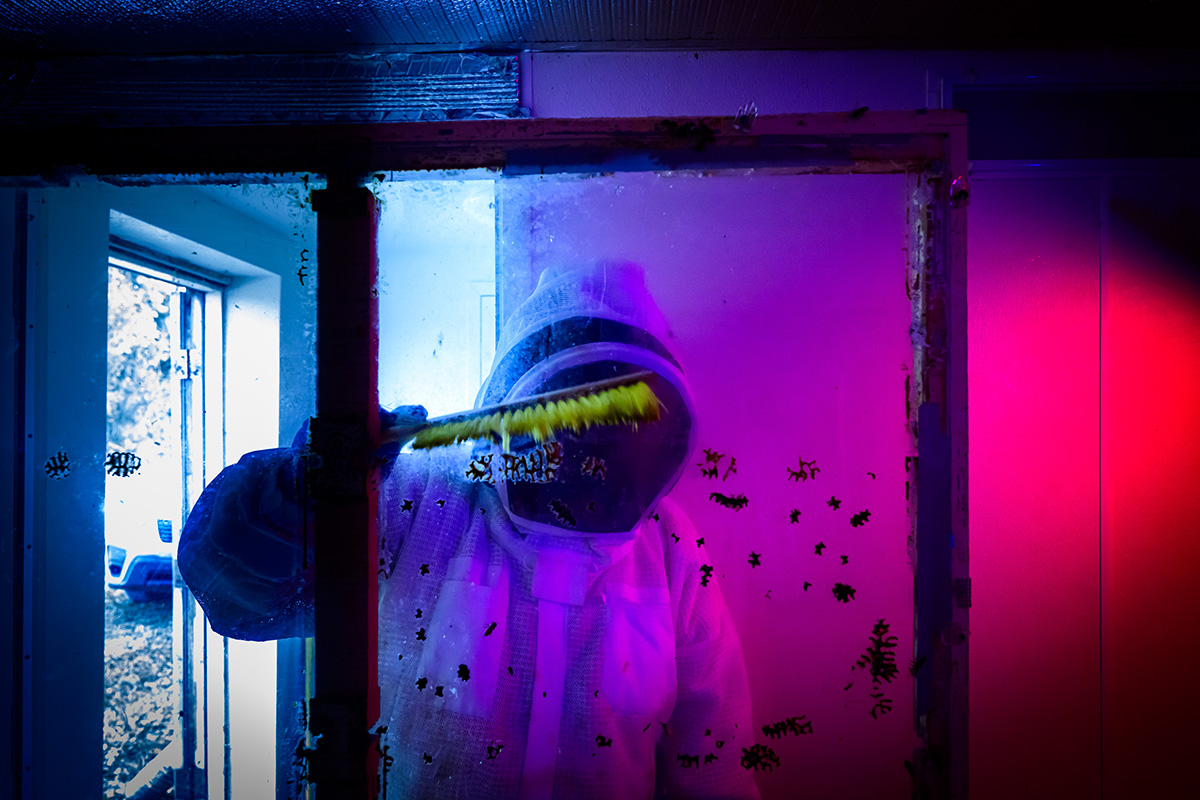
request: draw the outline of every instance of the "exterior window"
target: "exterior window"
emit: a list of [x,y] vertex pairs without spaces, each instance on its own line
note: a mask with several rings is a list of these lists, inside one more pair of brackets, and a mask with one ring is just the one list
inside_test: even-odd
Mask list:
[[221,284],[192,277],[183,278],[160,258],[113,243],[108,270],[107,417],[104,518],[105,636],[104,661],[104,797],[126,797],[147,786],[160,790],[178,780],[175,770],[183,766],[184,741],[194,743],[204,718],[197,703],[196,604],[176,576],[175,553],[183,520],[205,473],[204,402],[207,384],[221,382],[220,354],[207,352],[205,331],[210,325],[220,330]]

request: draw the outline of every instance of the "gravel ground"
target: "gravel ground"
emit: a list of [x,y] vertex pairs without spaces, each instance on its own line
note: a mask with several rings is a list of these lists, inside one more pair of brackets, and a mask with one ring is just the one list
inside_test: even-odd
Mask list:
[[122,604],[114,591],[106,587],[105,698],[103,730],[104,748],[104,776],[103,797],[107,800],[125,797],[123,784],[134,777],[172,739],[175,710],[175,686],[172,674],[171,598]]

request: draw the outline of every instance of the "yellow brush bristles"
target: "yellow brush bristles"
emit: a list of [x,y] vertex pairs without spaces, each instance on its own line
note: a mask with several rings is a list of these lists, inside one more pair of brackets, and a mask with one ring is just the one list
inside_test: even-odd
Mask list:
[[512,436],[528,435],[538,443],[554,438],[559,431],[580,432],[594,426],[604,425],[631,424],[636,428],[637,423],[658,420],[660,411],[660,403],[646,382],[640,382],[630,385],[616,387],[590,394],[496,412],[479,417],[433,425],[417,432],[412,445],[414,449],[424,449],[484,438],[498,437],[507,453]]

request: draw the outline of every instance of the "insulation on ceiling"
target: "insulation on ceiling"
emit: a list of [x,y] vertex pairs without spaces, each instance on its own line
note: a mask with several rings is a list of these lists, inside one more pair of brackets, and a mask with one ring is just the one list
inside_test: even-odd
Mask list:
[[520,116],[516,57],[458,53],[450,54],[333,55],[323,56],[269,55],[189,56],[126,58],[72,58],[0,64],[0,125],[35,125],[76,124],[110,126],[277,124],[392,122]]
[[1092,0],[907,0],[903,2],[880,0],[5,0],[0,3],[0,53],[22,56],[37,55],[390,52],[544,49],[715,48],[845,48],[1047,46],[1086,43],[1191,46],[1192,0],[1136,0],[1104,10]]

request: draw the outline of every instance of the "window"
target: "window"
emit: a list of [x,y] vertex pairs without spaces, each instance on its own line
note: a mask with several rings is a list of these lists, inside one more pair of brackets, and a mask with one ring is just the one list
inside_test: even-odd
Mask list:
[[221,284],[196,277],[179,264],[118,238],[110,251],[108,276],[107,433],[104,508],[105,558],[105,624],[104,797],[125,797],[144,787],[173,782],[175,769],[182,768],[185,743],[194,742],[204,716],[196,712],[195,603],[176,576],[175,553],[178,533],[205,475],[204,401],[209,387],[219,396],[222,371],[219,355],[207,352],[205,329],[221,329]]
[[[931,700],[920,686],[944,693],[946,684],[927,681],[929,673],[964,663],[966,638],[950,641],[942,636],[951,616],[965,629],[964,607],[939,606],[937,615],[923,617],[910,604],[908,563],[920,563],[937,586],[948,591],[951,570],[965,570],[965,520],[953,515],[951,467],[962,477],[965,441],[951,455],[949,442],[964,433],[961,374],[946,370],[961,357],[961,282],[954,277],[962,267],[959,233],[962,214],[947,205],[949,178],[940,157],[956,168],[966,168],[950,134],[960,122],[896,114],[864,117],[861,136],[846,132],[844,115],[813,115],[805,119],[758,119],[753,134],[737,132],[724,121],[715,129],[705,125],[629,120],[606,123],[598,136],[593,121],[517,126],[487,123],[451,124],[433,129],[416,126],[379,149],[375,157],[402,169],[495,161],[497,147],[512,168],[490,178],[493,202],[495,288],[489,288],[487,277],[470,277],[453,306],[469,310],[444,326],[434,323],[426,340],[413,336],[429,353],[415,352],[416,360],[433,360],[432,371],[401,366],[399,383],[380,381],[378,399],[364,392],[362,405],[423,402],[446,389],[443,411],[461,405],[486,356],[487,325],[483,318],[490,296],[500,323],[530,291],[543,267],[590,258],[625,258],[643,262],[652,291],[667,309],[673,328],[667,336],[693,351],[687,360],[695,365],[696,395],[708,398],[710,423],[700,435],[701,453],[720,469],[715,478],[707,461],[686,465],[681,490],[693,493],[694,513],[708,529],[735,532],[713,547],[712,580],[726,582],[732,614],[762,645],[763,658],[751,657],[751,679],[767,688],[756,715],[779,712],[778,718],[757,716],[751,726],[780,741],[777,756],[806,734],[803,709],[793,707],[794,691],[771,679],[781,668],[772,629],[774,621],[798,622],[780,615],[770,604],[784,594],[761,582],[776,579],[789,585],[789,604],[795,606],[816,597],[805,584],[823,585],[822,606],[808,621],[826,625],[839,653],[829,656],[838,671],[870,670],[870,678],[854,675],[864,690],[854,703],[874,725],[861,741],[888,745],[870,752],[900,752],[914,745],[908,714],[891,714],[875,694],[884,673],[903,682],[904,688],[887,697],[893,707],[912,705],[918,720],[916,735],[932,747],[946,744],[930,740],[954,725],[925,728]],[[222,349],[225,394],[206,408],[224,412],[217,442],[210,423],[205,425],[206,466],[228,463],[248,451],[286,445],[299,424],[315,412],[312,346],[316,338],[309,264],[316,250],[311,228],[301,234],[279,225],[268,235],[211,224],[221,214],[206,206],[206,221],[186,212],[177,219],[182,228],[151,221],[160,230],[174,230],[181,239],[238,262],[215,270],[233,276],[224,293]],[[99,187],[38,190],[30,196],[36,255],[49,266],[36,272],[35,303],[39,374],[54,376],[35,396],[31,464],[55,466],[58,453],[103,454],[105,440],[85,425],[70,426],[71,415],[88,402],[87,384],[96,373],[94,348],[99,338],[88,316],[79,314],[95,293],[94,252],[85,252],[81,240],[93,246],[101,229],[105,248],[110,228],[95,219],[95,208],[117,208],[112,197],[122,193],[122,213],[141,221],[170,191],[188,189],[191,203],[199,192],[193,187],[147,186],[142,200],[132,200],[134,189]],[[203,769],[209,795],[238,794],[239,771],[248,763],[282,765],[294,754],[302,763],[307,753],[288,742],[279,750],[274,744],[291,726],[279,723],[298,706],[305,722],[316,722],[317,712],[304,704],[313,690],[310,672],[303,672],[303,688],[295,690],[296,669],[265,691],[238,694],[235,677],[245,672],[237,662],[240,644],[197,630],[197,642],[208,680],[203,724],[208,732],[202,747],[198,729],[195,752],[184,753],[183,775]],[[413,323],[429,322],[443,312],[437,303],[449,297],[441,290],[415,284],[421,279],[411,252],[380,268],[380,282],[374,288],[351,279],[367,259],[351,260],[374,252],[363,213],[348,224],[333,222],[323,229],[338,245],[327,252],[346,263],[324,263],[325,289],[361,304],[371,287],[383,296],[395,291],[396,309]],[[83,463],[71,462],[81,480],[69,490],[57,474],[37,484],[45,494],[32,507],[46,512],[29,537],[42,565],[72,560],[61,531],[73,530],[96,553],[80,555],[68,566],[82,573],[92,561],[103,565],[103,539],[96,537],[95,517],[86,500],[102,494],[104,484]],[[287,669],[289,648],[306,671],[312,653],[321,678],[337,677],[345,694],[315,686],[316,695],[329,701],[320,708],[323,723],[343,713],[357,715],[357,698],[375,671],[354,653],[351,670],[321,670],[321,663],[336,664],[346,648],[372,638],[343,624],[345,614],[319,621],[314,648],[285,646],[279,669]],[[33,742],[46,743],[49,731],[39,720],[102,712],[98,705],[53,674],[34,681],[35,706]],[[31,605],[38,630],[61,631],[54,625],[67,620],[61,633],[71,644],[51,640],[35,652],[40,663],[49,663],[88,643],[82,626],[70,623],[67,603],[41,588]],[[823,540],[800,547],[793,510],[801,520],[819,513],[846,519],[841,536],[848,543],[880,533],[889,554],[886,563],[872,561],[879,553],[862,541],[859,551],[833,552],[835,544]],[[575,135],[593,147],[618,143],[623,149],[607,160],[607,153],[590,150],[568,153],[574,174],[559,174],[534,151],[550,142],[567,143]],[[479,350],[464,361],[468,378],[458,387],[440,377],[459,370],[440,366],[449,340],[466,329],[468,346]],[[926,438],[939,481],[925,480],[909,492],[915,474],[916,418],[938,413],[940,403],[947,422],[940,432],[932,417],[921,426],[921,463],[926,464]],[[934,540],[930,551],[948,555],[956,546],[964,556],[952,564],[934,559],[905,562],[927,531],[946,538]],[[449,198],[466,193],[461,174],[422,174],[421,180],[449,182],[431,192]],[[914,763],[919,779],[951,782],[943,762],[931,759]],[[838,577],[839,572],[881,576],[887,571],[885,595]],[[227,211],[240,205],[234,195],[242,192],[254,204],[253,187],[239,186],[206,198]],[[823,681],[822,709],[835,709],[844,696],[829,690],[831,672],[816,671],[805,677]],[[331,586],[346,586],[364,560],[354,557],[337,566]],[[767,524],[777,525],[769,550],[745,538]],[[804,560],[820,559],[818,580],[808,580],[794,568]],[[322,392],[361,389],[353,380],[338,384],[324,378]],[[341,744],[332,736],[321,741],[321,753],[337,759]],[[915,506],[918,492],[927,526],[916,537]],[[253,709],[260,728],[240,726],[234,718]],[[806,492],[806,508],[784,504],[792,490]],[[40,745],[33,752],[39,767],[49,766],[53,756]],[[911,667],[916,681],[905,675],[901,649],[917,657]],[[644,156],[644,149],[662,148],[650,159],[621,160],[631,151]],[[344,314],[346,328],[362,327],[362,314]],[[473,199],[447,199],[446,208],[463,210]],[[274,790],[282,791],[290,778],[282,771],[274,776]],[[768,764],[772,745],[760,741],[764,748],[751,751]],[[768,772],[763,785],[781,786],[785,776]],[[739,149],[743,138],[769,146],[763,150]],[[875,511],[870,492],[878,491],[887,510]],[[305,141],[308,133],[287,129],[280,136]],[[828,498],[813,494],[825,480],[833,484]],[[323,366],[337,365],[338,350],[323,354]],[[440,268],[446,252],[437,252],[425,261]],[[418,301],[433,294],[434,310],[418,307]],[[247,216],[260,222],[271,214],[260,208]],[[375,186],[385,203],[394,186]],[[709,753],[689,753],[681,769]],[[923,592],[918,600],[933,604],[940,595]],[[803,448],[810,444],[826,454],[810,456]],[[929,656],[925,676],[916,674],[925,655]],[[917,629],[906,641],[897,643],[910,625]],[[486,152],[467,140],[492,142]],[[940,646],[953,650],[946,658],[936,658]],[[828,758],[826,765],[847,764],[845,758]],[[866,219],[888,221],[857,229]],[[892,608],[890,600],[903,597],[905,606]],[[313,739],[303,734],[302,747],[312,747]],[[267,645],[274,666],[277,645]],[[322,329],[325,343],[339,341]],[[356,188],[348,194],[360,199],[366,194]],[[71,505],[70,497],[84,497],[84,503]],[[865,422],[882,421],[879,432]],[[867,499],[852,508],[849,503],[860,496]],[[958,545],[949,536],[950,529],[959,533]],[[872,470],[872,459],[888,463]],[[948,701],[955,705],[964,698],[955,694]],[[386,252],[380,239],[378,254],[382,260]],[[922,338],[931,319],[930,340]],[[320,537],[333,528],[317,526]],[[203,150],[217,142],[196,142]],[[849,175],[860,168],[873,175]],[[276,705],[276,685],[284,701]],[[75,286],[62,282],[82,276]],[[950,715],[955,725],[966,717]],[[629,168],[612,170],[615,161]],[[872,780],[864,769],[857,777]],[[598,748],[605,737],[591,739]],[[540,139],[549,130],[558,136]],[[887,264],[897,267],[889,278]],[[940,714],[946,705],[932,706]]]

